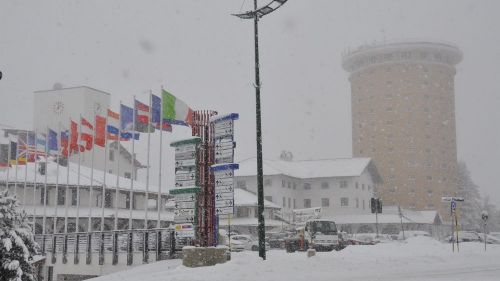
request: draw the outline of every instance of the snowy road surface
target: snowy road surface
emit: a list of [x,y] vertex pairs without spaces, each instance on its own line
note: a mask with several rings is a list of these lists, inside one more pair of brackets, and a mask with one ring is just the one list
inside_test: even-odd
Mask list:
[[100,277],[91,281],[165,281],[169,280],[182,281],[199,280],[230,281],[304,280],[308,281],[331,280],[409,280],[413,281],[422,280],[500,280],[500,245],[488,245],[488,250],[484,252],[484,245],[480,243],[460,243],[460,253],[452,252],[451,244],[442,243],[427,237],[416,237],[410,239],[405,243],[398,242],[381,244],[370,246],[350,246],[339,252],[318,253],[315,257],[307,258],[305,253],[298,253],[288,254],[284,251],[274,250],[268,252],[268,261],[263,261],[259,259],[256,252],[233,253],[232,260],[225,264],[201,268],[187,268],[181,265],[181,260],[163,261]]

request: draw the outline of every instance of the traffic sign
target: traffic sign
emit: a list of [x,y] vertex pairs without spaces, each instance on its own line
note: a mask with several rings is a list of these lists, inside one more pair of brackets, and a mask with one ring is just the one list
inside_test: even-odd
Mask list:
[[216,200],[215,202],[216,208],[225,207],[230,207],[234,206],[234,200],[230,199],[228,200]]
[[216,210],[215,211],[216,215],[233,214],[234,212],[234,207],[219,207],[221,208],[216,208]]
[[456,209],[456,201],[452,200],[450,205],[451,207],[451,212],[454,213]]

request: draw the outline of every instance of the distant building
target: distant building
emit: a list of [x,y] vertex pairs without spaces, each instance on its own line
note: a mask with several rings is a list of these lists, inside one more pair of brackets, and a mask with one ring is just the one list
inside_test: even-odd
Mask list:
[[396,205],[415,210],[440,210],[441,216],[447,212],[445,205],[441,203],[441,196],[453,196],[456,191],[457,163],[457,153],[455,115],[454,79],[456,71],[455,67],[462,59],[462,52],[456,47],[448,44],[429,42],[408,42],[367,46],[363,46],[343,56],[343,68],[350,73],[349,80],[351,84],[352,102],[352,137],[354,157],[371,157],[377,166],[383,182],[377,190],[377,195],[381,197],[386,205]]
[[[315,207],[322,207],[322,213],[326,215],[337,214],[361,214],[370,212],[369,203],[376,185],[380,183],[380,178],[372,160],[367,158],[330,159],[320,160],[293,161],[291,157],[286,157],[287,160],[272,160],[264,159],[263,163],[264,181],[264,191],[265,199],[281,207],[283,220],[292,221],[292,210]],[[236,188],[245,189],[254,193],[257,193],[256,158],[250,158],[239,163],[240,167],[235,173]]]

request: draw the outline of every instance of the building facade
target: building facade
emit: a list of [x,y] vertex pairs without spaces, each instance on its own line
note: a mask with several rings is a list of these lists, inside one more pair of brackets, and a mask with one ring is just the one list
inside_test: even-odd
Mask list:
[[462,59],[462,52],[456,47],[448,44],[425,42],[410,42],[361,47],[343,56],[343,68],[350,73],[349,78],[351,85],[352,103],[352,140],[354,157],[369,157],[373,159],[380,173],[383,182],[377,190],[377,195],[388,205],[396,205],[415,210],[426,210],[437,209],[444,215],[445,207],[441,202],[441,197],[454,195],[456,191],[457,161],[454,85],[455,67]]
[[[350,158],[348,159],[339,159],[296,161],[290,159],[286,160],[270,160],[264,159],[264,191],[265,199],[281,207],[282,211],[281,215],[283,220],[290,222],[294,219],[292,210],[316,207],[322,207],[322,213],[327,217],[334,214],[361,214],[370,212],[369,202],[375,187],[379,182],[378,172],[370,158]],[[240,169],[235,171],[235,178],[236,188],[246,189],[257,194],[256,162],[255,157],[239,162]]]

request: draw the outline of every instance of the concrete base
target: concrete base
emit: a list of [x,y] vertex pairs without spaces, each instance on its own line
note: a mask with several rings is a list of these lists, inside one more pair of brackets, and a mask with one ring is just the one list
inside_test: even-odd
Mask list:
[[218,264],[225,263],[227,260],[227,254],[228,248],[224,246],[214,247],[195,247],[187,246],[182,249],[183,259],[183,265],[187,267],[191,267],[212,266]]

